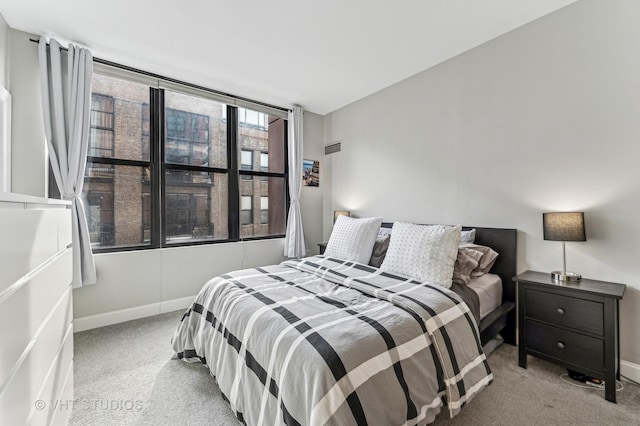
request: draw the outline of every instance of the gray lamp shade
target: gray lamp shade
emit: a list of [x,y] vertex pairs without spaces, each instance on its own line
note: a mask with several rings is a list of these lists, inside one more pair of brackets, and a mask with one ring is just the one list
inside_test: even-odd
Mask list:
[[559,241],[586,241],[584,218],[584,212],[559,212],[555,213],[543,213],[543,232],[544,240]]

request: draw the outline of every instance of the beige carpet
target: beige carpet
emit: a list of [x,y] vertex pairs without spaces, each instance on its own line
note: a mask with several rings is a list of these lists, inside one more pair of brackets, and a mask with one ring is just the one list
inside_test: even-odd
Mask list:
[[[175,312],[75,334],[75,397],[77,401],[71,423],[75,425],[239,425],[228,406],[222,399],[218,389],[205,367],[173,360],[169,340],[183,312]],[[494,383],[482,392],[457,416],[451,421],[444,412],[437,417],[435,424],[470,425],[640,425],[640,387],[626,382],[622,391],[618,393],[618,405],[604,401],[604,391],[578,388],[563,382],[558,376],[566,370],[552,364],[530,357],[528,370],[518,368],[516,347],[503,345],[488,358],[495,377]]]

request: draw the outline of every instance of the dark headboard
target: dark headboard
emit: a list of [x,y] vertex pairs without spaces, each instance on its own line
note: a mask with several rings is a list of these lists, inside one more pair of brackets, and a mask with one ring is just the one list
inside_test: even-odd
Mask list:
[[[515,285],[512,279],[516,274],[517,244],[517,229],[490,228],[463,226],[463,230],[476,229],[476,234],[475,243],[490,247],[498,253],[499,255],[490,272],[500,276],[502,280],[503,290],[503,303],[507,301],[515,303]],[[515,344],[515,308],[509,315],[507,326],[503,330],[502,335],[508,343]],[[381,227],[391,228],[394,223],[388,222],[384,222]]]

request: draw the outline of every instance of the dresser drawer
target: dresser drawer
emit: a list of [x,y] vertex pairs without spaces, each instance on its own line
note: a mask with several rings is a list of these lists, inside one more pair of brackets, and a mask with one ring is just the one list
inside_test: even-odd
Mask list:
[[603,335],[604,313],[602,303],[585,300],[562,295],[545,292],[527,288],[525,296],[525,313],[526,317],[535,319],[601,336]]
[[587,336],[535,322],[526,320],[526,346],[528,350],[532,350],[555,358],[564,361],[596,371],[604,371],[604,344],[603,340]]

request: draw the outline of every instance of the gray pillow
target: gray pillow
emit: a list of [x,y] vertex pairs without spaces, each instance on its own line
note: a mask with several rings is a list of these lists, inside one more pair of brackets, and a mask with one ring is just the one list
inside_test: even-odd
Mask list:
[[383,235],[379,234],[374,245],[371,258],[370,257],[369,265],[379,268],[384,260],[387,250],[389,246],[390,237],[390,233]]
[[460,245],[460,247],[469,248],[482,252],[483,254],[482,258],[478,261],[478,266],[472,271],[471,276],[473,278],[481,276],[489,272],[498,257],[498,253],[489,247],[476,244],[467,244],[469,243]]
[[480,260],[483,256],[482,252],[471,248],[459,247],[456,261],[454,265],[453,277],[452,282],[460,284],[467,284],[470,282],[472,273],[478,266]]

